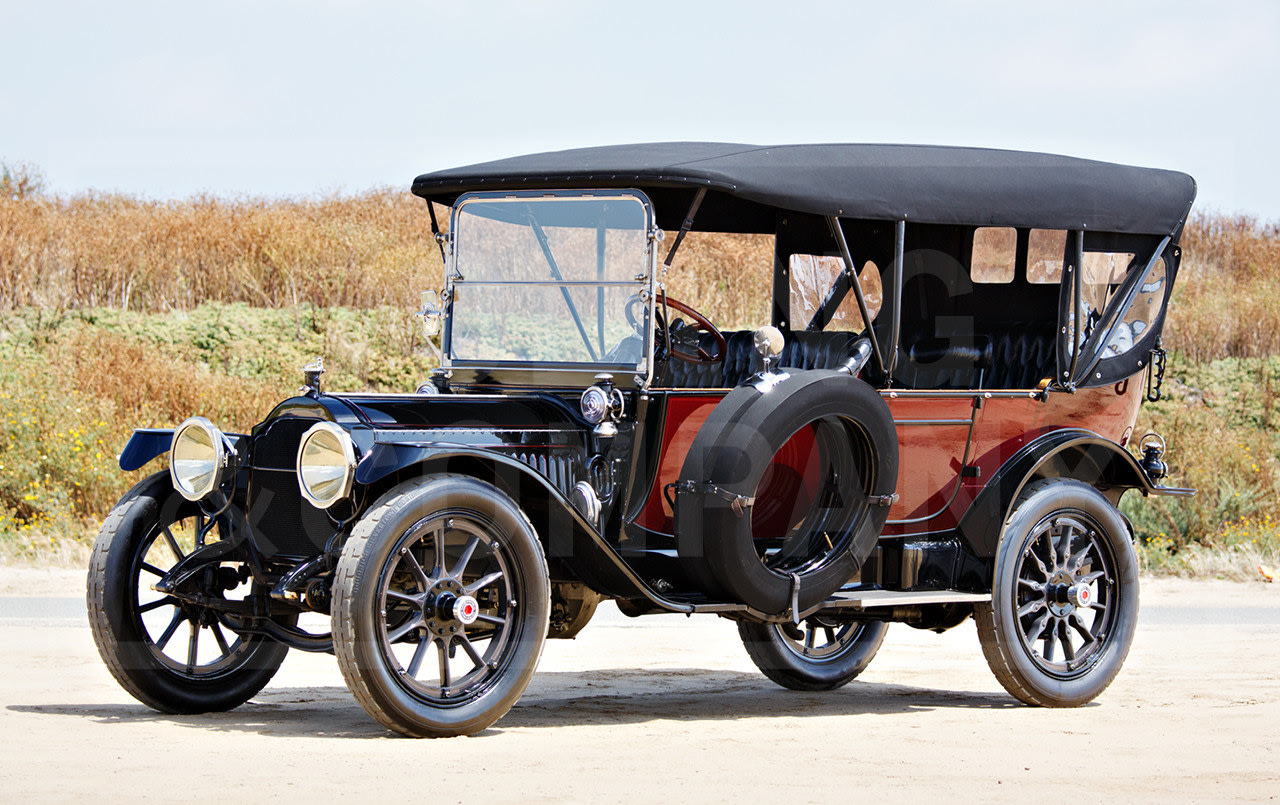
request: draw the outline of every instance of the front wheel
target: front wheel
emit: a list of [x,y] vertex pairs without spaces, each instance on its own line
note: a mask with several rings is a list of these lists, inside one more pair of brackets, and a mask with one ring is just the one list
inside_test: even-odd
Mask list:
[[[139,701],[161,712],[184,714],[228,710],[245,702],[262,689],[277,671],[288,648],[262,635],[239,635],[221,627],[216,610],[152,591],[150,587],[200,543],[226,537],[222,522],[209,523],[197,504],[184,500],[172,487],[167,472],[150,476],[127,493],[105,520],[93,550],[87,582],[88,617],[100,655],[119,684]],[[204,572],[198,580],[200,594],[208,599],[242,599],[257,594],[236,563],[228,562]]]
[[998,552],[991,602],[975,605],[975,619],[983,652],[995,676],[1009,693],[1026,704],[1067,708],[1082,705],[1099,695],[1117,676],[1134,637],[1139,606],[1137,561],[1125,522],[1114,506],[1096,488],[1072,479],[1049,479],[1030,485],[1015,505]]
[[866,668],[879,650],[887,630],[887,624],[881,621],[838,621],[819,615],[809,617],[800,625],[741,621],[738,626],[740,636],[750,657],[766,677],[786,688],[803,691],[833,690],[850,682]]
[[349,689],[370,715],[392,730],[414,737],[441,737],[473,734],[495,723],[520,698],[537,665],[549,625],[550,589],[545,557],[530,522],[510,498],[492,485],[468,476],[440,474],[405,483],[386,493],[362,518],[344,547],[336,572],[333,610],[335,653]]

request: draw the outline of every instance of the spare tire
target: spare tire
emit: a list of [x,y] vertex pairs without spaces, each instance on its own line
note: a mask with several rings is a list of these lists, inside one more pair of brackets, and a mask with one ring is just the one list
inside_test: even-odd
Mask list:
[[717,405],[694,438],[676,486],[675,528],[682,569],[709,595],[745,604],[768,614],[782,615],[790,609],[794,576],[798,578],[800,611],[815,607],[855,576],[873,549],[886,520],[897,481],[898,441],[888,406],[875,390],[858,378],[828,370],[797,371],[763,391],[752,385],[735,388]]

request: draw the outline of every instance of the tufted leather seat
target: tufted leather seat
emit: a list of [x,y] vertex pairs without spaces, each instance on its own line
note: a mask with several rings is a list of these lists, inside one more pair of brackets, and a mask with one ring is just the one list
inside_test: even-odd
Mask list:
[[917,337],[904,344],[895,373],[897,382],[909,388],[922,389],[1031,389],[1054,372],[1055,346],[1053,323],[1040,322],[1004,322],[986,324],[987,333],[979,335],[957,335],[946,337]]
[[[897,385],[918,389],[1031,389],[1054,372],[1056,342],[1053,322],[1003,322],[986,325],[989,333],[961,338],[917,338],[901,348],[895,380]],[[760,360],[752,344],[753,331],[725,331],[727,347],[725,361],[708,364],[694,364],[673,360],[660,368],[658,386],[679,388],[732,388],[760,370]],[[836,331],[818,332],[801,331],[787,334],[780,366],[803,369],[835,369],[854,354],[854,346],[860,337],[857,333]],[[700,333],[698,345],[710,352],[715,346],[712,337]]]
[[[711,364],[693,364],[676,360],[668,361],[664,370],[659,373],[661,386],[681,388],[730,388],[738,385],[760,369],[760,359],[753,346],[753,330],[723,332],[727,347],[724,361]],[[802,331],[787,334],[780,367],[802,369],[836,369],[854,354],[854,346],[860,337],[857,333],[837,331],[819,332]],[[714,340],[704,333],[699,335],[699,346],[709,351],[714,350]]]
[[1055,372],[1056,350],[1055,325],[1041,322],[1019,322],[1007,324],[991,337],[992,369],[988,379],[983,386],[987,388],[1001,388],[1026,389],[1035,388],[1041,380],[1050,376]]

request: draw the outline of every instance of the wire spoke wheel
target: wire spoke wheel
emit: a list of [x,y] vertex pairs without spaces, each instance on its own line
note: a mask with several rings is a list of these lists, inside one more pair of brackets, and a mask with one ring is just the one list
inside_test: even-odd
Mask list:
[[779,685],[796,690],[828,690],[837,688],[851,681],[869,665],[883,641],[888,626],[883,622],[839,620],[819,614],[806,619],[800,624],[739,622],[739,634],[749,655],[763,673]]
[[[139,633],[157,661],[174,672],[193,678],[213,677],[239,667],[253,648],[241,636],[221,626],[213,609],[186,603],[172,596],[154,591],[150,588],[195,547],[222,539],[220,524],[208,522],[202,513],[197,512],[166,525],[161,524],[145,539],[137,555],[131,585],[132,609],[136,616]],[[237,565],[229,564],[208,568],[199,575],[197,582],[202,595],[225,600],[243,599],[251,594],[251,584],[241,579]]]

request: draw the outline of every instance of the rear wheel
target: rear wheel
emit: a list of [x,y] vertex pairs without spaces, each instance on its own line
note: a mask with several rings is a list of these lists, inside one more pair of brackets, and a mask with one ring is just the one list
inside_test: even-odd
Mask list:
[[344,548],[336,573],[333,609],[335,653],[348,686],[364,709],[388,728],[413,737],[438,737],[473,734],[495,723],[520,698],[537,665],[548,628],[550,593],[545,557],[531,524],[512,500],[490,484],[468,476],[434,475],[400,485],[382,497],[358,523]]
[[815,614],[798,626],[791,624],[740,622],[738,627],[740,636],[749,655],[758,668],[772,681],[791,690],[814,691],[837,689],[856,678],[871,662],[884,640],[888,625],[881,621],[838,621]]
[[1139,602],[1137,562],[1125,523],[1116,508],[1097,489],[1076,480],[1052,479],[1034,483],[1022,494],[1008,523],[998,554],[992,602],[975,605],[975,618],[983,651],[996,677],[1010,694],[1028,704],[1057,707],[1081,706],[1096,697],[1114,680],[1126,657],[1135,632]]
[[[167,472],[146,479],[127,494],[106,518],[93,550],[87,585],[88,617],[100,655],[119,684],[142,703],[165,713],[193,713],[228,710],[245,702],[261,690],[277,671],[288,648],[264,636],[236,634],[220,625],[213,609],[194,605],[149,589],[176,563],[205,539],[211,542],[222,537],[222,523],[208,523],[197,504],[182,499],[171,486]],[[200,594],[208,598],[241,598],[254,593],[235,562],[204,570],[197,580]]]

